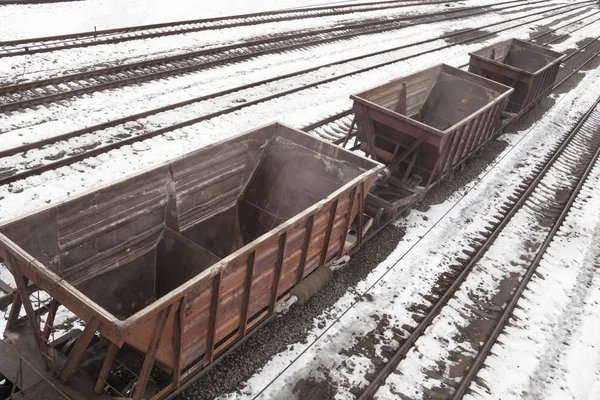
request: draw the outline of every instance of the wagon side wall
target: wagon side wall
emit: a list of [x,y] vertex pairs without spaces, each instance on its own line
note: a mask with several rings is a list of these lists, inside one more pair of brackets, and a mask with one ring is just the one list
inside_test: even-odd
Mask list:
[[200,281],[189,290],[182,305],[181,348],[181,364],[183,368],[195,364],[194,368],[210,363],[214,357],[272,313],[277,305],[285,298],[285,294],[315,269],[347,251],[346,235],[350,222],[359,213],[360,197],[364,198],[376,178],[373,174],[365,179],[360,178],[340,192],[291,223],[284,229],[278,230],[258,240],[253,246],[229,261],[226,267]]
[[[515,39],[507,42],[502,42],[470,54],[469,72],[488,78],[511,87],[515,89],[507,106],[506,111],[513,113],[524,113],[536,104],[551,91],[561,63],[565,56],[551,50]],[[513,40],[519,46],[540,54],[547,58],[555,59],[534,73],[512,67],[503,63],[497,56],[494,60],[490,59],[491,49],[496,48],[504,48],[507,52]]]
[[[440,131],[399,113],[385,108],[368,100],[369,94],[376,93],[376,88],[366,92],[367,96],[361,94],[350,97],[354,100],[353,107],[359,131],[359,138],[362,142],[361,148],[370,153],[376,159],[389,163],[406,149],[416,146],[420,156],[420,167],[427,177],[427,187],[460,163],[493,136],[496,125],[513,89],[473,74],[442,65],[442,69],[458,79],[474,83],[496,93],[495,98],[489,104],[445,130]],[[386,139],[400,144],[401,150],[392,151],[393,145],[385,149]],[[377,143],[369,143],[370,138],[377,138]],[[401,78],[391,82],[402,82]],[[396,91],[400,88],[396,85]]]

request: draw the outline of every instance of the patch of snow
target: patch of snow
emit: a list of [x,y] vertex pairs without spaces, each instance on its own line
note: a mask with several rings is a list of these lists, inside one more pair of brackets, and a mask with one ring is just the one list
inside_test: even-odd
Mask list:
[[[314,326],[307,338],[308,344],[293,343],[248,380],[241,391],[222,397],[227,399],[272,398],[294,398],[293,389],[298,381],[311,376],[319,367],[330,371],[330,377],[338,388],[337,398],[352,398],[349,389],[354,385],[365,385],[364,374],[375,369],[369,357],[355,355],[351,369],[344,365],[345,354],[361,338],[374,329],[376,322],[374,317],[386,314],[391,329],[401,327],[405,322],[414,325],[406,308],[412,304],[423,303],[422,295],[427,294],[438,276],[447,269],[483,227],[529,173],[537,161],[551,150],[555,144],[600,94],[600,88],[595,87],[590,91],[590,84],[600,77],[600,70],[588,74],[577,86],[566,95],[556,96],[558,103],[530,130],[504,135],[511,144],[479,177],[442,204],[433,207],[425,213],[413,212],[407,220],[399,222],[407,228],[406,234],[396,250],[353,290],[315,320]],[[410,367],[420,357],[426,358],[430,351],[436,354],[441,350],[439,343],[419,347],[421,354],[412,351],[404,362],[403,375],[417,377],[421,372]],[[368,290],[373,301],[362,300],[354,304],[354,297]],[[396,394],[387,384],[379,393],[382,399]],[[448,332],[441,323],[437,332],[439,336],[447,337]],[[447,319],[452,320],[452,309],[457,305],[451,302]],[[384,338],[376,347],[379,355],[381,346],[388,344]],[[394,380],[402,375],[393,375]]]

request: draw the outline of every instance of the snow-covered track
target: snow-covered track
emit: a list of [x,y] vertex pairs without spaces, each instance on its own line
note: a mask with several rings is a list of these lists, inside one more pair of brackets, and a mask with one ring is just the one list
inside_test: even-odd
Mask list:
[[[0,152],[0,185],[10,184],[19,180],[81,161],[90,157],[94,157],[125,145],[129,145],[204,121],[208,120],[274,99],[305,90],[372,69],[440,50],[440,47],[415,54],[329,78],[305,85],[274,93],[250,101],[238,102],[221,110],[153,130],[143,124],[138,126],[136,122],[150,116],[164,113],[197,102],[209,100],[245,89],[271,82],[277,82],[286,77],[279,77],[193,99],[96,125],[5,150]],[[473,41],[496,34],[497,32],[514,28],[513,26],[500,28],[495,32],[487,32],[483,34],[477,34],[481,27],[471,29],[476,36],[445,45],[441,48],[450,47]],[[109,139],[93,140],[91,144],[87,139],[80,142],[79,138],[94,137],[107,128],[113,129]],[[43,159],[36,158],[34,150],[57,145],[53,154],[45,154]],[[441,39],[457,35],[464,35],[465,32],[447,34]],[[63,144],[68,144],[68,150],[62,151]],[[413,43],[405,47],[415,46],[421,43]],[[316,127],[310,126],[305,129],[310,130]],[[528,21],[519,25],[532,23]],[[498,24],[494,23],[484,27]]]
[[[408,354],[420,346],[420,341],[427,340],[446,341],[441,345],[452,357],[452,363],[447,359],[429,360],[440,367],[433,371],[426,365],[418,367],[428,378],[428,387],[423,387],[409,394],[417,397],[460,400],[479,370],[497,338],[511,318],[513,310],[549,246],[576,199],[589,174],[598,162],[600,154],[600,98],[570,131],[553,155],[541,161],[531,177],[519,187],[502,209],[502,214],[495,216],[471,248],[464,250],[466,258],[450,268],[454,271],[444,274],[444,285],[432,296],[425,299],[433,305],[423,305],[416,317],[419,323],[389,359],[360,395],[359,400],[377,397],[377,390],[395,370],[402,373],[402,360],[409,356],[414,363],[416,358]],[[455,344],[447,345],[447,339],[454,331],[445,336],[435,336],[440,332],[436,325],[444,323],[449,315],[465,319],[456,323],[464,329],[456,334],[461,336]],[[496,282],[496,286],[482,291],[473,290],[484,279]],[[398,386],[387,382],[387,390],[398,391]],[[498,279],[503,272],[510,278]],[[506,247],[507,243],[513,243],[508,253]]]
[[[267,54],[277,53],[349,39],[364,35],[369,35],[403,28],[409,26],[428,24],[480,15],[489,11],[493,5],[472,7],[450,10],[431,15],[410,16],[389,20],[368,21],[330,28],[313,30],[206,49],[189,53],[99,69],[41,80],[0,87],[0,112],[7,112],[42,104],[46,104],[101,90],[125,86],[197,71],[199,70],[242,61],[254,57]],[[570,11],[589,5],[590,0],[551,8],[544,8],[529,16],[557,10]],[[522,6],[522,2],[514,3],[493,9],[494,11],[505,10]],[[538,0],[530,4],[545,3]]]
[[[250,101],[236,102],[224,109],[156,129],[152,124],[140,124],[136,122],[153,115],[163,115],[170,110],[184,107],[192,103],[209,100],[270,82],[276,82],[286,77],[280,77],[193,99],[96,125],[5,150],[0,151],[0,185],[4,185],[84,160],[124,146],[129,145],[211,119],[294,93],[309,89],[356,74],[439,50],[440,47],[415,54],[322,80],[309,84],[274,93]],[[442,48],[450,47],[477,40],[514,27],[503,27],[495,32],[488,32],[445,45]],[[56,150],[50,154],[46,153],[43,159],[37,158],[34,150],[56,146]],[[107,128],[112,128],[110,137],[99,141],[95,139],[90,143],[87,138],[95,137]],[[327,120],[308,126],[304,130],[312,130],[329,122],[328,118]],[[464,35],[464,32],[450,34],[445,36]],[[335,142],[335,137],[320,136]],[[482,27],[471,29],[476,34]],[[405,47],[415,46],[421,43],[413,43]],[[61,150],[66,143],[68,150]],[[528,21],[519,25],[531,23],[532,22]],[[349,115],[348,110],[343,115]]]
[[[339,145],[346,147],[348,143],[346,139],[348,132],[351,127],[356,131],[356,126],[352,124],[353,121],[352,110],[349,109],[305,126],[303,130]],[[592,40],[587,43],[583,44],[579,49],[573,52],[568,58],[577,57],[585,59],[583,64],[575,62],[570,70],[562,73],[563,77],[559,77],[561,83],[569,78],[596,57],[598,49],[592,48],[590,57],[588,57],[589,52],[589,47],[600,46],[597,40]],[[584,15],[584,17],[571,21],[567,24],[532,37],[530,41],[546,46],[558,41],[570,34],[597,22],[598,18],[579,26],[566,34],[562,34],[548,41],[542,42],[537,40],[554,33],[589,17]],[[463,68],[468,67],[468,62],[458,67]],[[356,149],[350,141],[350,150]],[[353,131],[349,136],[355,136]]]
[[[301,19],[324,17],[382,10],[389,10],[422,5],[442,4],[459,2],[456,0],[442,1],[396,0],[379,3],[364,3],[349,5],[327,6],[302,9],[273,11],[240,15],[145,25],[111,29],[107,30],[82,32],[71,34],[8,41],[0,42],[0,57],[16,56],[98,45],[115,43],[202,31],[209,30],[231,28]],[[511,0],[503,3],[511,3],[522,2],[526,0]]]

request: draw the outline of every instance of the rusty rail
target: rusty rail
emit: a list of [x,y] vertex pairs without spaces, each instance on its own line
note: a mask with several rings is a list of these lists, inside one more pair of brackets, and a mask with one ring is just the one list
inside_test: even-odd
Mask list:
[[[349,5],[314,7],[302,9],[291,9],[200,19],[153,24],[89,31],[69,34],[13,40],[0,42],[0,57],[24,55],[74,48],[105,44],[195,32],[212,29],[222,29],[301,19],[315,18],[361,12],[365,12],[424,5],[454,3],[460,0],[438,0],[429,2],[420,0],[394,0],[375,3],[360,3]],[[185,25],[198,25],[201,24],[214,24],[209,26],[191,27],[186,28]],[[143,32],[163,28],[172,30],[153,32]],[[134,34],[136,36],[121,36]]]
[[[351,125],[351,122],[345,121],[352,113],[352,109],[346,110],[301,128],[306,131],[313,131],[325,125],[330,125],[332,128],[341,137],[334,139],[334,143],[338,144],[342,144],[350,137],[346,136],[350,133],[348,129]],[[533,41],[555,32],[582,20],[598,14],[600,13],[600,11],[583,17],[570,22],[567,24],[539,34],[532,37],[530,40]],[[571,31],[546,42],[544,42],[544,45],[548,45],[560,40],[578,30],[600,21],[600,18],[594,20],[582,25]],[[592,40],[584,45],[581,49],[578,50],[574,53],[578,53],[596,41]],[[591,56],[585,64],[581,65],[578,69],[582,68],[586,64],[595,58]],[[468,62],[459,66],[460,69],[468,66]],[[565,61],[571,57],[572,56],[568,56]],[[319,135],[318,131],[313,133]],[[564,79],[568,79],[571,75],[570,75]]]
[[[313,87],[341,79],[345,77],[360,73],[436,51],[494,35],[499,32],[555,16],[557,14],[553,14],[505,28],[495,32],[488,32],[434,49],[388,61],[372,66],[281,92],[209,114],[156,130],[143,133],[75,155],[44,165],[13,174],[9,173],[0,178],[0,185],[7,184],[57,168],[77,162],[120,147],[147,139],[181,128],[188,126],[248,107]],[[307,70],[247,85],[175,104],[90,127],[0,152],[0,157],[11,156],[35,148],[114,126],[178,107],[209,99],[242,89],[270,82],[328,66],[398,49],[396,48],[321,66]],[[502,21],[467,30],[475,32],[481,29],[505,23],[511,21]],[[436,38],[402,46],[400,48],[410,47],[438,40],[441,38]],[[548,12],[547,10],[512,19],[516,20]],[[584,7],[591,2],[585,1],[577,4],[572,10]],[[449,38],[468,31],[444,35],[441,39]],[[572,6],[570,5],[558,7],[559,11]]]
[[[392,20],[361,22],[330,28],[291,34],[206,49],[189,53],[105,68],[8,86],[0,87],[0,112],[12,111],[41,104],[45,104],[91,92],[133,84],[175,75],[193,72],[197,70],[240,61],[256,56],[291,50],[345,39],[403,28],[407,26],[404,22],[412,20],[412,25],[432,23],[487,13],[485,5],[457,10],[450,10],[432,15],[403,17]],[[467,14],[438,18],[438,15],[454,14],[473,9],[482,10]],[[521,4],[497,8],[501,10],[520,6]],[[536,3],[543,3],[543,0],[537,0]],[[331,35],[328,37],[321,37],[325,34]],[[64,83],[63,87],[57,86]]]
[[[556,220],[550,232],[539,249],[533,261],[531,262],[512,297],[504,309],[493,330],[476,356],[467,373],[462,379],[452,398],[454,400],[460,400],[467,390],[471,382],[478,372],[490,352],[498,337],[512,316],[512,314],[521,296],[540,263],[545,253],[565,219],[590,173],[597,163],[600,157],[600,144],[591,158],[577,184]],[[597,108],[600,103],[600,97],[584,116],[573,130],[573,132],[579,131],[586,122],[590,121],[590,116]],[[596,120],[595,130],[600,133],[600,121]]]
[[[505,213],[493,227],[487,238],[470,257],[467,263],[462,268],[451,284],[424,317],[394,354],[360,395],[359,400],[366,400],[371,398],[380,386],[412,348],[414,344],[423,334],[425,330],[448,302],[470,273],[472,269],[483,256],[511,219],[530,197],[546,173],[572,141],[588,118],[600,103],[600,97],[594,104],[571,130],[561,145],[548,160],[541,161],[542,166],[527,185],[519,188],[513,196],[508,198],[514,203],[507,208]],[[544,252],[539,252],[519,287],[519,296],[513,297],[503,314],[502,321],[506,321],[510,317],[512,310],[527,282]],[[462,395],[476,372],[470,369],[478,370],[493,344],[489,339],[484,346],[486,353],[477,357],[475,367],[470,367],[466,380],[460,386]],[[598,158],[600,151],[600,146],[592,158],[588,167],[576,189],[570,198],[566,206],[558,220],[562,221],[591,168]],[[549,244],[560,225],[558,221],[544,243]],[[553,87],[554,90],[579,70],[575,70],[566,78]],[[497,336],[503,327],[499,325],[494,331]],[[454,396],[455,400],[461,399],[458,390]],[[507,312],[509,316],[504,316]]]

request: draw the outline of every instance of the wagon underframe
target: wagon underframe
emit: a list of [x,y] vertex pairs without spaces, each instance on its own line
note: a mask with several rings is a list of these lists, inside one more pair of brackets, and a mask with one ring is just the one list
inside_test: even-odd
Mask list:
[[[99,356],[103,361],[94,363],[95,393],[103,393],[117,353],[127,346],[143,356],[133,399],[142,399],[154,366],[169,374],[171,380],[154,398],[165,398],[267,318],[287,298],[290,290],[319,267],[326,265],[360,244],[365,233],[364,200],[383,166],[280,124],[273,124],[208,147],[163,165],[0,227],[0,257],[9,267],[18,285],[7,324],[7,339],[2,346],[31,350],[32,339],[44,365],[39,372],[57,387],[64,381],[90,382],[90,375],[77,370],[98,333],[108,342]],[[85,327],[65,358],[52,347],[53,321],[59,306],[63,306],[85,322]],[[36,307],[31,301],[27,285],[34,283],[38,292],[48,296]],[[351,238],[348,232],[353,224],[358,232]],[[18,357],[28,361],[31,351]],[[25,309],[25,317],[19,318],[20,310]]]

